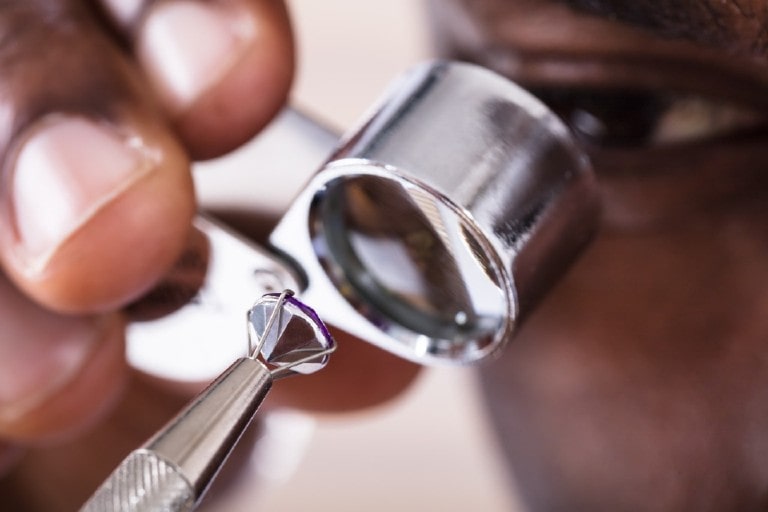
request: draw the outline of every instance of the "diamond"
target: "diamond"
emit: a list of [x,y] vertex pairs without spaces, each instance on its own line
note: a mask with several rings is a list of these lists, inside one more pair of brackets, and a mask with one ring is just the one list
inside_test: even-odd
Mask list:
[[[310,374],[323,368],[329,359],[330,351],[335,347],[335,343],[328,330],[314,310],[291,295],[283,294],[266,294],[248,311],[248,320],[252,338],[261,346],[260,355],[267,364],[279,369],[283,369],[302,374]],[[268,333],[264,332],[267,328],[276,307],[280,307]]]

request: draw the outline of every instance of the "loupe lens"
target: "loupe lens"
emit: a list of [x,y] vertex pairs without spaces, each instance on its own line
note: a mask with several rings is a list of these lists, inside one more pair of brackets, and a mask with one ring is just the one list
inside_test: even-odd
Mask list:
[[433,62],[415,68],[398,81],[368,118],[346,137],[291,207],[270,237],[272,246],[301,269],[306,285],[301,294],[327,322],[396,354],[421,363],[472,363],[499,352],[525,317],[588,242],[600,215],[597,188],[588,161],[561,121],[536,98],[509,81],[485,69],[463,63]]
[[339,178],[327,184],[325,191],[316,201],[313,228],[316,247],[324,247],[327,253],[323,259],[327,273],[350,302],[368,306],[367,316],[377,323],[398,325],[432,339],[434,345],[423,349],[430,351],[451,351],[450,345],[492,337],[499,331],[508,310],[498,271],[489,259],[475,228],[449,204],[420,187],[398,180],[363,175]]

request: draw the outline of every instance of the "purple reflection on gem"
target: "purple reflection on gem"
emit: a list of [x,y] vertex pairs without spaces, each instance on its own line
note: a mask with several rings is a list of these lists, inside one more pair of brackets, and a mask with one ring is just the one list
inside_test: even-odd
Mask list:
[[[247,313],[251,331],[251,339],[258,339],[257,346],[260,358],[264,363],[285,371],[306,374],[313,373],[324,367],[328,361],[330,353],[335,349],[335,341],[326,327],[314,310],[290,294],[271,294],[263,295]],[[271,326],[267,329],[278,305],[279,309]]]
[[[324,322],[320,318],[315,310],[292,295],[286,295],[284,301],[297,307],[301,312],[305,314],[307,318],[317,325],[324,337],[326,342],[327,343],[322,344],[328,348],[335,346],[335,341]],[[273,297],[277,300],[279,300],[281,293],[270,293],[263,296],[266,297]]]

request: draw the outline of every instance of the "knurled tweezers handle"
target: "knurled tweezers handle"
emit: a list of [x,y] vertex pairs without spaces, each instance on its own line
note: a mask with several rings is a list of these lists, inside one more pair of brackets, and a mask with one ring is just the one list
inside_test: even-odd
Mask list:
[[273,379],[268,369],[256,359],[240,358],[232,365],[141,448],[134,451],[123,461],[82,508],[80,512],[133,512],[148,511],[172,512],[191,511],[200,499],[253,417],[271,387]]
[[188,512],[193,510],[196,500],[193,488],[177,467],[150,451],[142,448],[131,453],[116,469],[82,508],[80,512]]

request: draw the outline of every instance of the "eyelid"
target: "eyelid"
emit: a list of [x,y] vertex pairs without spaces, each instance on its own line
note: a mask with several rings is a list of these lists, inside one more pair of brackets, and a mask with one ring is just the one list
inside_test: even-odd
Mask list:
[[693,94],[669,94],[638,90],[580,89],[572,90],[547,87],[533,92],[562,117],[580,139],[591,145],[607,147],[656,146],[687,143],[720,137],[768,124],[768,119],[758,111],[730,102]]

